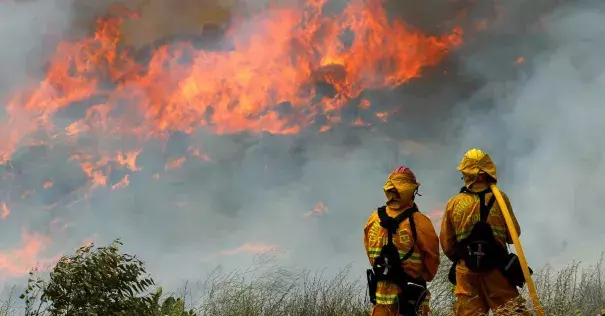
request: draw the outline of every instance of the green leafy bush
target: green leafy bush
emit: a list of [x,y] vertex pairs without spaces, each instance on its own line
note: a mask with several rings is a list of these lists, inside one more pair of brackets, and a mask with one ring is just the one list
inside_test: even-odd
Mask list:
[[118,238],[110,246],[94,248],[94,244],[87,245],[80,248],[73,255],[61,257],[52,270],[48,282],[41,278],[34,279],[34,271],[31,272],[26,291],[19,297],[25,301],[25,316],[50,315],[97,316],[112,315],[144,316],[163,315],[177,316],[184,315],[196,315],[190,311],[186,311],[183,299],[169,297],[160,302],[162,291],[161,287],[150,293],[150,288],[156,283],[146,272],[144,263],[134,256],[118,252],[122,244]]

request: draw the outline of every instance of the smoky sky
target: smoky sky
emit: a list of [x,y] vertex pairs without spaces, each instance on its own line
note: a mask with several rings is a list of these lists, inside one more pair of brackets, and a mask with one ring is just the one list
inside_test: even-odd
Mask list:
[[[463,185],[456,167],[465,151],[475,147],[485,149],[497,164],[500,189],[508,194],[521,227],[525,253],[531,266],[562,265],[575,258],[591,261],[599,257],[605,240],[601,175],[605,172],[604,144],[605,55],[605,7],[598,1],[514,1],[480,2],[407,1],[387,3],[389,13],[430,34],[440,34],[460,24],[465,32],[463,46],[450,52],[439,65],[425,69],[422,76],[392,90],[366,90],[362,96],[373,102],[369,111],[352,107],[343,110],[343,121],[351,122],[358,116],[373,120],[371,127],[352,127],[342,124],[323,134],[311,129],[292,135],[253,134],[215,135],[201,129],[190,134],[174,133],[166,142],[148,141],[138,156],[137,164],[142,170],[131,175],[128,189],[95,188],[86,198],[77,190],[88,182],[80,167],[68,158],[83,146],[117,150],[130,149],[131,142],[93,134],[77,143],[55,143],[51,146],[21,146],[4,169],[2,191],[32,188],[36,193],[27,200],[11,199],[12,213],[1,223],[3,252],[20,247],[23,229],[49,236],[53,241],[45,245],[40,258],[72,251],[88,238],[102,245],[118,237],[125,242],[124,250],[138,255],[149,264],[152,275],[169,287],[179,287],[185,279],[198,280],[221,263],[227,269],[249,265],[254,255],[245,249],[275,248],[279,265],[308,269],[325,268],[331,274],[352,263],[354,276],[361,273],[367,264],[362,242],[363,225],[372,211],[384,202],[382,187],[389,171],[401,164],[412,168],[421,184],[418,203],[423,213],[443,209],[446,202]],[[92,7],[69,1],[38,0],[0,3],[0,39],[4,43],[0,53],[0,92],[6,97],[29,77],[41,76],[52,39],[85,31],[85,25],[107,9],[106,2]],[[164,170],[166,163],[187,154],[191,145],[199,145],[212,160],[188,158],[182,165],[156,180],[153,175]],[[57,124],[65,124],[91,105],[85,102],[57,115]],[[396,107],[396,111],[385,124],[374,118],[373,112]],[[322,216],[304,216],[322,201],[328,210]],[[124,176],[118,170],[108,176],[111,184]],[[339,10],[346,2],[330,1],[330,10]],[[249,0],[249,5],[261,11],[265,3]],[[46,180],[53,179],[52,189],[41,190]],[[254,25],[246,24],[246,32],[254,32]],[[489,21],[486,29],[480,29],[481,21]],[[440,219],[435,219],[435,229],[439,231]],[[16,281],[5,278],[5,285]],[[44,206],[59,205],[48,210]]]

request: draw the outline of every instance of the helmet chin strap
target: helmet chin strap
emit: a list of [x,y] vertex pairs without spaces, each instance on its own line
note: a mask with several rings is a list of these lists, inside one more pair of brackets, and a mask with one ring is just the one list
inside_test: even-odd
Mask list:
[[414,192],[413,199],[416,195],[419,196],[423,196],[419,193],[418,192],[418,188],[416,188],[416,190]]

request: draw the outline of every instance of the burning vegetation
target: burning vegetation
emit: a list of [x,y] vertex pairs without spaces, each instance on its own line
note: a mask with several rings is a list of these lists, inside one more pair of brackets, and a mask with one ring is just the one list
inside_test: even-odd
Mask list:
[[[137,163],[140,154],[150,142],[164,143],[175,133],[190,134],[200,129],[216,135],[244,133],[296,134],[304,130],[329,131],[334,124],[342,123],[341,110],[351,105],[367,110],[372,107],[370,101],[359,97],[367,89],[392,89],[422,75],[423,69],[436,65],[453,49],[462,44],[462,29],[457,27],[440,36],[429,36],[398,19],[389,18],[381,0],[354,0],[337,12],[324,13],[325,0],[310,0],[303,4],[273,4],[251,16],[232,17],[230,26],[219,41],[222,48],[210,50],[188,41],[149,46],[149,58],[140,58],[125,42],[123,31],[130,29],[141,15],[125,8],[110,10],[112,14],[98,18],[93,35],[58,42],[46,68],[44,77],[4,96],[4,115],[0,120],[0,160],[5,167],[1,218],[8,221],[24,202],[40,195],[61,192],[61,197],[44,206],[45,211],[82,204],[99,189],[124,190],[133,180],[133,175],[143,169]],[[14,156],[25,148],[40,152],[37,159],[48,160],[53,149],[61,151],[66,163],[78,165],[85,180],[80,187],[67,189],[51,179],[46,179],[36,187],[28,187],[21,181],[24,171]],[[214,153],[204,151],[203,146],[191,145],[183,156],[167,157],[164,168],[153,173],[152,179],[162,179],[161,173],[169,173],[191,160],[210,162]],[[380,122],[388,122],[389,110],[375,113]],[[6,252],[4,261],[7,271],[17,271],[9,268],[14,257]],[[358,117],[350,125],[363,127],[371,125]],[[320,216],[325,211],[320,207],[311,212]],[[107,145],[113,142],[120,146]]]

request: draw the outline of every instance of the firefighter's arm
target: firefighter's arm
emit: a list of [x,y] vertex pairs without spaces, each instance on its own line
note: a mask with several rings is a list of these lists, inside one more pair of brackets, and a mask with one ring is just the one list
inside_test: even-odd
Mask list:
[[443,216],[439,238],[441,246],[445,255],[451,260],[453,260],[454,253],[453,252],[456,239],[456,234],[455,229],[452,224],[451,219],[454,209],[454,202],[451,198],[446,205],[446,208]]
[[418,240],[416,242],[417,247],[418,247],[422,257],[422,263],[424,267],[423,278],[427,281],[433,280],[437,272],[440,263],[439,248],[439,239],[431,221],[427,216],[421,213],[415,213],[414,219],[415,221]]
[[[510,214],[512,220],[518,235],[519,237],[521,233],[521,231],[520,226],[517,220],[515,215],[510,201],[508,197],[505,193],[502,193],[503,199],[504,199]],[[510,232],[507,227],[506,231],[507,237],[507,243],[509,244],[513,244],[512,238],[510,234]]]

